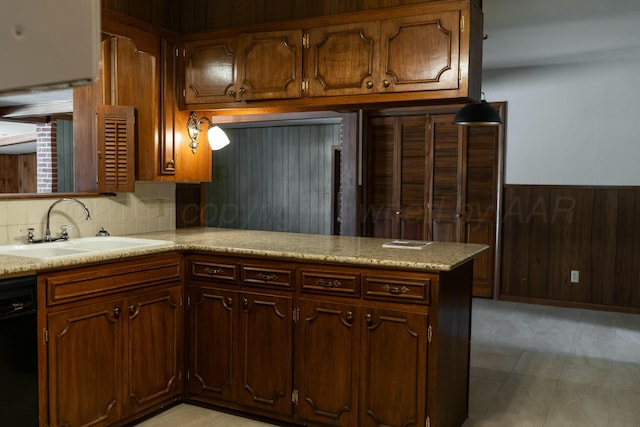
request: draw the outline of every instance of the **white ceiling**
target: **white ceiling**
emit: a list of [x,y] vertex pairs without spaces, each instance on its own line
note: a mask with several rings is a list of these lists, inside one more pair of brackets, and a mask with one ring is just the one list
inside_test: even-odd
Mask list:
[[[640,0],[483,0],[484,30],[488,37],[483,46],[483,69],[489,70],[608,60],[618,60],[640,57]],[[9,97],[0,97],[0,107],[11,105],[21,105],[71,99],[71,90],[45,92]],[[0,121],[0,145],[3,138],[33,132],[34,126]]]

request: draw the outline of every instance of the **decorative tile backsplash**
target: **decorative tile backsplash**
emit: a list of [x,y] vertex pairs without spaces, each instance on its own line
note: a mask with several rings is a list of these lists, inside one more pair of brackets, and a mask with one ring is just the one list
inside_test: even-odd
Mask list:
[[[94,236],[103,227],[113,235],[122,235],[175,229],[175,184],[160,182],[136,182],[135,193],[124,193],[109,197],[77,197],[91,212],[91,219],[87,221],[83,210],[78,204],[70,202],[59,203],[53,209],[50,216],[50,228],[53,236],[60,235],[60,225],[68,225],[68,232],[71,238]],[[51,204],[62,197],[53,195],[49,198],[0,200],[0,245],[25,243],[29,227],[33,227],[35,238],[41,238],[44,234],[46,226],[46,214]]]

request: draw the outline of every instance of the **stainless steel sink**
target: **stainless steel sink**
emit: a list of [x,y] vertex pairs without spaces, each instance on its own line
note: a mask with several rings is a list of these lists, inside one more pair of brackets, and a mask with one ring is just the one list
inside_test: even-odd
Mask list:
[[171,241],[128,237],[107,236],[109,237],[92,237],[71,239],[66,241],[61,241],[48,243],[13,245],[0,246],[0,255],[8,255],[39,259],[44,259],[57,258],[120,250],[149,247],[171,244]]

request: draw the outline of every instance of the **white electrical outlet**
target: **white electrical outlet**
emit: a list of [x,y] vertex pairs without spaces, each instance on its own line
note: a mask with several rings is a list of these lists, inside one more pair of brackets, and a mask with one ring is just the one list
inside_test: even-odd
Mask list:
[[571,270],[570,275],[570,279],[571,283],[579,283],[579,271],[575,270]]

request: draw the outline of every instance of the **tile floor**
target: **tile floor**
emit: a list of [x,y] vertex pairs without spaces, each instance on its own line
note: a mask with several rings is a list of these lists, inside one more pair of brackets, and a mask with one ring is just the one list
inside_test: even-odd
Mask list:
[[[627,314],[523,304],[474,298],[472,325],[470,392],[470,416],[463,427],[640,427],[640,315]],[[141,423],[137,427],[257,427],[270,425],[188,405],[180,405]]]

